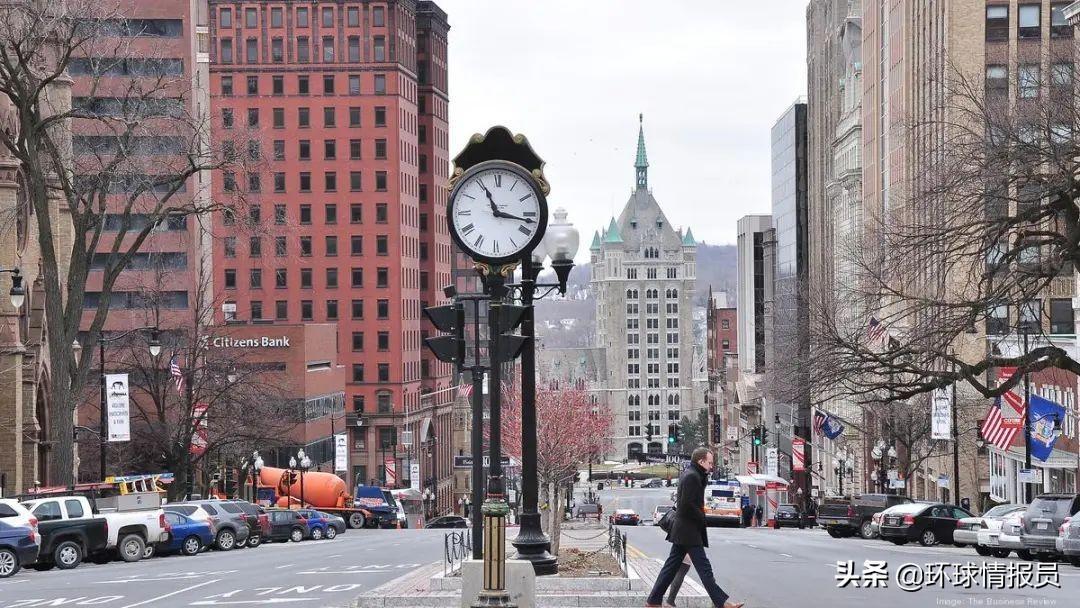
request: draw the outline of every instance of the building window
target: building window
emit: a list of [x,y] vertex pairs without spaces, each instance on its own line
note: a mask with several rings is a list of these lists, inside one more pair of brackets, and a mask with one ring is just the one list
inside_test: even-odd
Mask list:
[[390,365],[387,363],[378,363],[378,382],[390,382]]
[[351,235],[350,238],[350,250],[352,256],[362,256],[362,247],[363,235]]
[[1041,317],[1041,299],[1034,299],[1020,305],[1019,316],[1019,328],[1021,332],[1036,333],[1042,330]]
[[390,340],[389,336],[389,332],[381,331],[377,335],[377,347],[379,351],[388,351],[390,347],[389,344]]
[[1053,63],[1050,68],[1050,84],[1057,89],[1071,91],[1073,84],[1073,78],[1074,64],[1070,62],[1063,62],[1059,63]]
[[233,53],[232,38],[222,38],[220,45],[220,63],[233,63]]
[[361,160],[361,140],[357,139],[352,139],[349,144],[350,148],[350,160]]
[[338,268],[327,268],[325,272],[325,277],[326,287],[329,289],[336,289],[338,286]]
[[298,75],[297,80],[298,94],[304,96],[309,95],[310,91],[310,80],[309,76],[305,75]]
[[234,125],[234,111],[230,108],[223,108],[222,111],[222,125],[224,129],[232,129]]
[[1074,316],[1074,312],[1071,299],[1051,299],[1050,304],[1050,334],[1075,334]]
[[329,321],[338,319],[338,300],[326,300],[326,319]]
[[377,318],[381,320],[389,319],[389,300],[381,299],[377,301]]
[[324,192],[336,192],[336,172],[324,172]]
[[262,269],[250,269],[249,274],[249,284],[252,289],[262,289]]
[[1052,38],[1073,38],[1073,27],[1065,17],[1063,10],[1070,3],[1056,3],[1051,5],[1051,29],[1050,33]]
[[233,96],[233,81],[232,76],[222,76],[221,81],[221,94],[224,96]]
[[257,28],[257,8],[245,8],[245,28]]
[[364,382],[364,368],[363,364],[353,364],[352,369],[352,382],[360,383]]
[[312,236],[299,236],[300,248],[300,253],[301,257],[309,257],[313,254],[312,243]]
[[286,268],[279,268],[275,270],[275,288],[282,289],[287,288],[288,284],[288,273]]
[[250,257],[255,258],[261,257],[261,237],[257,236],[250,236],[249,239],[249,245]]
[[387,114],[386,111],[386,107],[381,106],[375,107],[374,114],[374,122],[376,127],[384,127],[387,125],[386,118]]
[[[273,142],[274,160],[285,160],[285,140],[274,140]],[[280,192],[284,190],[284,174],[276,174],[274,176],[281,175],[282,179],[282,189],[278,190],[275,185],[275,191]],[[277,183],[275,178],[275,184]]]
[[361,90],[360,83],[360,77],[357,75],[349,75],[348,78],[349,88],[348,95],[359,95]]
[[322,40],[322,58],[324,62],[334,62],[334,41],[333,37],[323,37]]
[[222,8],[219,12],[219,23],[220,27],[225,28],[230,28],[233,26],[232,19],[232,10],[229,8]]
[[302,268],[300,271],[300,283],[301,288],[306,289],[311,289],[313,286],[313,272],[311,268]]
[[224,281],[226,289],[236,289],[236,269],[225,269],[224,274]]
[[285,108],[272,108],[272,116],[273,128],[278,129],[284,128],[285,124]]
[[377,171],[375,175],[375,190],[381,192],[386,191],[388,187],[387,178],[387,172],[383,171]]
[[376,240],[376,251],[377,255],[384,256],[389,255],[388,248],[388,235],[377,235]]
[[252,301],[250,304],[250,316],[251,320],[262,320],[263,316],[262,301]]
[[364,332],[352,332],[352,350],[355,352],[360,352],[364,350]]
[[301,172],[299,175],[300,184],[299,188],[301,192],[311,192],[311,176],[310,172]]
[[236,257],[236,241],[235,237],[229,236],[223,239],[224,256],[228,258],[232,258]]
[[721,322],[721,328],[725,330],[730,329],[730,323],[728,319],[722,319]]
[[303,107],[298,108],[298,126],[301,128],[310,128],[310,112],[309,108]]
[[352,319],[357,320],[362,320],[364,316],[364,312],[363,300],[352,300],[351,305],[351,313]]
[[284,236],[275,236],[275,257],[285,257],[287,254],[287,238]]
[[986,69],[986,88],[987,94],[994,94],[1007,95],[1008,87],[1008,68],[1004,65],[988,65]]
[[310,42],[307,36],[297,37],[297,61],[300,63],[306,63],[310,62]]
[[[282,63],[284,59],[283,42],[283,38],[273,38],[271,41],[271,54],[272,62],[277,63]],[[283,76],[274,76],[275,83],[274,90],[274,95],[283,95]]]
[[328,225],[333,225],[337,223],[337,204],[326,204],[324,209],[325,215],[325,219],[324,223]]
[[271,12],[271,27],[275,28],[279,28],[283,26],[283,11],[281,7],[270,8]]
[[[275,172],[273,178],[274,176],[274,191],[280,193],[285,192],[286,188],[286,180],[284,172]],[[285,156],[282,150],[282,158]],[[284,146],[284,142],[282,142],[282,149]]]
[[335,79],[333,75],[323,75],[323,91],[324,95],[333,95],[335,92]]
[[304,161],[310,160],[311,156],[310,147],[310,140],[298,140],[298,159]]
[[325,237],[325,243],[326,255],[329,257],[336,257],[338,254],[338,243],[337,236],[329,235]]
[[1039,64],[1024,64],[1019,67],[1018,74],[1018,89],[1019,97],[1029,99],[1038,97],[1040,82],[1040,68]]
[[310,27],[309,13],[309,9],[305,7],[303,8],[297,8],[296,14],[297,18],[297,27]]
[[321,12],[322,22],[322,27],[329,28],[334,26],[334,11],[332,7],[323,7]]
[[[246,55],[245,59],[247,63],[256,63],[258,60],[258,41],[254,38],[248,38],[246,41]],[[249,95],[256,95],[257,93],[252,93],[249,85]],[[249,83],[251,79],[249,76]]]
[[362,113],[360,107],[350,107],[348,111],[349,121],[349,127],[361,127],[361,117]]
[[274,220],[275,224],[280,225],[286,224],[287,219],[287,215],[286,206],[283,204],[274,204]]
[[388,222],[388,205],[384,203],[377,203],[376,206],[376,216],[375,221],[380,224],[384,224]]
[[288,302],[284,300],[279,300],[275,302],[275,320],[287,320],[288,316]]
[[377,94],[382,95],[386,94],[386,78],[385,74],[376,74],[374,78],[374,93]]
[[384,267],[378,267],[377,270],[377,288],[384,288],[388,287],[388,268]]
[[1008,40],[1009,36],[1009,7],[1006,5],[992,5],[986,7],[986,14],[985,35],[987,41],[1001,41]]
[[324,110],[324,127],[336,127],[336,115],[334,107],[325,107]]
[[362,172],[358,171],[350,171],[350,191],[362,191]]
[[382,7],[374,7],[372,12],[373,20],[373,27],[385,27],[385,9]]
[[1022,4],[1018,6],[1018,37],[1022,39],[1036,39],[1041,37],[1041,4]]
[[363,287],[363,268],[351,268],[351,286],[354,288],[358,288]]
[[350,27],[360,27],[360,18],[359,7],[353,6],[346,9],[347,17],[347,25]]
[[301,320],[306,321],[313,321],[313,301],[309,300],[301,300]]
[[330,139],[332,140],[324,140],[324,160],[336,160],[336,140]]
[[[376,36],[374,39],[374,62],[382,62],[386,61],[386,56],[385,49],[386,51],[385,37],[381,36]],[[376,90],[378,93],[378,81],[381,75],[376,75]],[[385,76],[382,76],[384,82],[383,83],[385,88]]]
[[249,108],[247,112],[247,126],[253,128],[257,128],[259,124],[259,108]]
[[356,36],[350,36],[347,40],[347,55],[349,63],[360,63],[360,38]]

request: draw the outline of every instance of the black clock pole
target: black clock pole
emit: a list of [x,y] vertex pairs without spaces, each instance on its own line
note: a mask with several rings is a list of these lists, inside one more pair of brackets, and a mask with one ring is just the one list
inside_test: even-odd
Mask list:
[[533,302],[536,276],[540,270],[532,264],[532,252],[528,251],[521,260],[522,272],[521,290],[522,304],[525,310],[521,326],[521,335],[528,340],[521,354],[521,434],[522,510],[519,533],[512,543],[517,550],[517,558],[531,562],[537,575],[557,574],[558,570],[557,558],[550,554],[551,541],[542,530],[540,514],[538,510],[537,436],[534,306]]
[[489,475],[487,485],[487,493],[483,506],[484,523],[483,572],[483,588],[472,608],[515,608],[506,590],[506,518],[510,510],[505,497],[501,455],[501,397],[500,318],[505,290],[504,278],[495,267],[491,267],[487,279],[490,295],[489,316]]

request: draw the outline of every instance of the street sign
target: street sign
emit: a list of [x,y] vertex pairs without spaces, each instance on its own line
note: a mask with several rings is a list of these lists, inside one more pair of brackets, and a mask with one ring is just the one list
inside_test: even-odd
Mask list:
[[944,474],[940,474],[937,480],[937,485],[941,488],[945,488],[949,487],[949,476]]
[[[454,456],[454,469],[471,469],[473,462],[472,456]],[[504,467],[510,466],[511,462],[509,456],[502,456],[501,461]],[[488,468],[490,464],[490,459],[488,455],[484,455],[482,461],[483,467]]]
[[895,479],[890,481],[890,489],[904,489],[906,485],[905,480],[901,479]]
[[738,437],[738,428],[734,427],[729,427],[727,430],[727,441],[737,441]]
[[1036,468],[1031,469],[1020,469],[1019,472],[1018,478],[1021,483],[1028,483],[1039,484],[1043,483],[1042,469]]

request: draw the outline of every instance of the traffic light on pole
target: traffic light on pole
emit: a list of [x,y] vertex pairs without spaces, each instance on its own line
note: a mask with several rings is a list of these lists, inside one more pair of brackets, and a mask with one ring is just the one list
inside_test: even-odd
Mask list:
[[758,427],[755,427],[752,432],[752,442],[754,446],[759,446],[762,444],[762,440],[760,432],[762,428]]
[[512,333],[522,321],[526,310],[524,306],[504,305],[497,308],[499,335],[499,356],[500,362],[508,362],[517,358],[523,349],[529,342],[530,338]]
[[647,441],[651,442],[653,439],[653,433],[652,426],[651,422],[647,425],[646,429],[646,433]]
[[761,428],[761,440],[763,444],[768,442],[768,432],[767,428],[763,425]]
[[464,326],[464,305],[460,303],[428,307],[423,310],[424,315],[430,320],[437,330],[446,334],[425,338],[424,343],[440,361],[454,363],[459,370],[464,363],[465,353]]

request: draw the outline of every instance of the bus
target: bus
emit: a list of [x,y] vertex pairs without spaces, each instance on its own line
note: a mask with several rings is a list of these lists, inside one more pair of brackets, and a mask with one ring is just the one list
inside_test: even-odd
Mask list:
[[705,513],[707,525],[724,525],[741,526],[742,486],[737,480],[721,480],[712,482],[705,487]]

